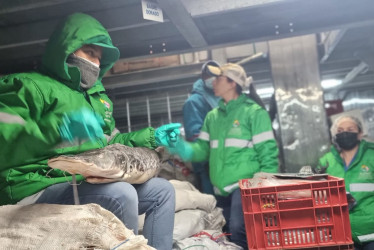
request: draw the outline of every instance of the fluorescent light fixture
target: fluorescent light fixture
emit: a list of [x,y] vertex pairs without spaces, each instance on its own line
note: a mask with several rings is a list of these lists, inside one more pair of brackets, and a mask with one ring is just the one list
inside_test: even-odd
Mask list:
[[374,99],[365,99],[353,98],[347,101],[343,101],[343,106],[346,106],[354,104],[374,104]]
[[327,89],[335,87],[341,84],[342,82],[342,80],[334,79],[326,79],[321,82],[321,85],[323,89]]
[[257,94],[262,98],[266,98],[271,97],[271,96],[274,92],[274,88],[272,87],[268,87],[266,88],[260,88],[256,90]]

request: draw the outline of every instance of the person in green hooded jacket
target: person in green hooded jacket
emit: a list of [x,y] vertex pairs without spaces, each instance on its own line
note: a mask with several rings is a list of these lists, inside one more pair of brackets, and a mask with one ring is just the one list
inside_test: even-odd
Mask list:
[[374,215],[373,211],[374,203],[374,144],[363,139],[363,128],[360,120],[353,116],[343,115],[335,119],[331,127],[332,145],[330,152],[326,153],[319,161],[319,172],[326,172],[330,175],[342,178],[345,180],[346,191],[352,195],[354,200],[350,202],[350,220],[353,239],[357,250],[369,250],[374,249]]
[[222,207],[224,216],[227,223],[231,241],[245,249],[248,247],[246,236],[239,184],[239,180],[253,177],[255,173],[260,172],[276,173],[278,169],[278,150],[277,143],[274,137],[270,119],[266,110],[242,92],[250,83],[243,68],[237,64],[228,63],[219,67],[207,66],[211,75],[216,77],[213,83],[214,94],[221,97],[218,107],[208,112],[197,141],[192,143],[179,139],[167,149],[172,153],[178,154],[183,160],[197,162],[209,160],[209,174],[217,199],[217,206]]
[[[106,29],[94,18],[81,12],[67,17],[55,30],[48,41],[40,70],[32,72],[11,74],[0,78],[0,205],[13,204],[26,205],[36,203],[65,204],[75,204],[71,184],[72,176],[60,170],[49,168],[47,162],[50,158],[65,154],[72,155],[94,149],[102,148],[110,144],[119,143],[133,147],[141,146],[153,149],[160,145],[168,145],[178,131],[170,124],[162,126],[156,130],[150,127],[131,133],[121,133],[116,129],[113,115],[113,104],[106,94],[101,79],[119,57],[119,50],[114,46]],[[138,214],[146,213],[143,234],[148,240],[148,244],[158,249],[172,249],[172,235],[174,224],[175,195],[173,186],[163,178],[153,178],[143,184],[133,185],[123,182],[117,182],[105,184],[88,184],[82,176],[76,176],[78,182],[83,181],[77,186],[80,204],[95,203],[112,212],[129,228],[138,233]]]

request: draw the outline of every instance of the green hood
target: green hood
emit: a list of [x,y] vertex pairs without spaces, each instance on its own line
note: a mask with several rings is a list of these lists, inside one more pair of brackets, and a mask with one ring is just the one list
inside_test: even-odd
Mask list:
[[103,76],[113,65],[119,59],[119,50],[113,46],[111,39],[106,29],[95,19],[83,13],[77,13],[67,17],[62,23],[60,23],[51,36],[49,40],[43,57],[41,71],[62,82],[74,89],[78,89],[80,84],[80,73],[78,67],[68,67],[66,60],[69,55],[86,44],[95,44],[101,46],[103,49],[103,53],[100,66],[101,70],[98,79],[95,84],[94,89],[103,89],[101,82]]

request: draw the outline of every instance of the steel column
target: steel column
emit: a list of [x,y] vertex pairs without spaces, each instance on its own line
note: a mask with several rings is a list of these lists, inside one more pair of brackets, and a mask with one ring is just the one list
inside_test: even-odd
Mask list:
[[279,119],[281,143],[284,157],[284,172],[298,172],[302,166],[307,165],[316,166],[319,158],[329,149],[329,133],[326,114],[323,103],[323,93],[320,82],[320,78],[317,49],[317,44],[315,34],[297,37],[271,41],[269,43],[270,59]]

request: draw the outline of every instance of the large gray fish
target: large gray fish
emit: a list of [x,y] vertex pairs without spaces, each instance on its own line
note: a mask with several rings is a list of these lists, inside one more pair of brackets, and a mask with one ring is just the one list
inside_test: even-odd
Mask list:
[[161,161],[157,152],[148,148],[138,147],[130,147],[120,144],[113,144],[103,148],[89,151],[75,155],[62,155],[48,160],[48,165],[52,168],[59,169],[67,172],[71,174],[80,174],[84,176],[87,182],[94,183],[103,183],[120,181],[124,181],[133,184],[138,184],[143,183],[158,174],[161,166]]

